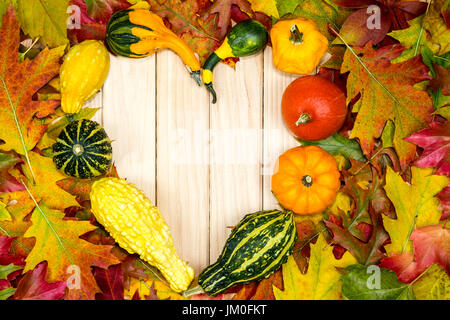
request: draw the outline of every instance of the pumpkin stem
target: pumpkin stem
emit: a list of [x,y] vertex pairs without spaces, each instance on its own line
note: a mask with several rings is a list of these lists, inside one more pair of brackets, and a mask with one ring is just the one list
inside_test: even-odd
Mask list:
[[298,45],[302,43],[303,43],[303,33],[301,32],[296,24],[295,24],[290,28],[291,35],[289,39],[294,45]]
[[300,125],[309,123],[311,120],[311,116],[307,113],[302,113],[296,123],[296,126],[300,126]]
[[307,175],[306,175],[301,178],[303,179],[301,179],[303,184],[307,187],[311,187],[313,183],[313,180],[311,176]]

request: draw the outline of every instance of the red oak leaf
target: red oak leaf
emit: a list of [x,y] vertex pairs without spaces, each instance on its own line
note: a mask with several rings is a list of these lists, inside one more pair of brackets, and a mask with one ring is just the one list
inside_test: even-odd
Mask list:
[[47,263],[45,262],[38,265],[32,270],[27,272],[24,276],[19,282],[16,290],[12,298],[12,299],[17,300],[58,300],[63,298],[65,294],[66,282],[62,281],[51,283],[45,281],[45,277],[47,272]]
[[102,292],[95,295],[95,300],[124,300],[124,289],[123,284],[122,269],[121,264],[111,265],[108,269],[106,269],[95,267],[93,273],[97,283]]
[[431,122],[430,128],[419,131],[407,138],[405,140],[413,143],[425,149],[421,156],[415,161],[415,165],[421,168],[425,168],[436,167],[436,174],[450,176],[450,121],[446,120],[444,123],[436,122]]

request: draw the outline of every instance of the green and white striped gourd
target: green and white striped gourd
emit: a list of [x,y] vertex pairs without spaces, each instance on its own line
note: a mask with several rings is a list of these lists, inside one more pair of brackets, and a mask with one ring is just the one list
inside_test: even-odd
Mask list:
[[[237,284],[247,283],[267,277],[279,268],[285,262],[292,251],[297,238],[297,232],[292,211],[286,212],[276,210],[264,211],[246,215],[233,230],[227,241],[221,254],[217,261],[202,271],[198,279],[198,283],[202,290],[208,294],[214,296]],[[194,288],[191,292],[198,292],[198,288]],[[187,291],[185,295],[190,295]]]

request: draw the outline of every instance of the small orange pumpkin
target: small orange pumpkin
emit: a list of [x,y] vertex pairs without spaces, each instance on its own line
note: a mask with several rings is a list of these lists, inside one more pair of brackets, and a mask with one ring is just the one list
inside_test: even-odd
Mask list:
[[335,201],[336,196],[340,188],[340,174],[335,160],[331,155],[321,148],[316,146],[301,146],[289,150],[280,156],[275,167],[275,172],[272,178],[272,191],[282,206],[287,209],[302,215],[320,213]]

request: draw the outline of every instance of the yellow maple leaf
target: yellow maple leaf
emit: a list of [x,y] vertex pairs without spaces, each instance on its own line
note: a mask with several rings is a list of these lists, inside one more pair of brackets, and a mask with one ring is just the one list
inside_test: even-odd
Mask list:
[[412,252],[412,245],[409,239],[412,232],[415,228],[439,223],[440,218],[442,213],[439,208],[439,200],[433,197],[449,184],[450,179],[444,176],[433,175],[433,169],[422,169],[415,166],[411,167],[412,177],[411,184],[405,182],[399,174],[394,172],[389,166],[387,170],[385,190],[388,197],[392,202],[396,210],[397,219],[392,219],[383,215],[383,224],[386,230],[390,234],[391,243],[385,246],[385,248],[388,254],[406,252],[404,251]]
[[282,266],[282,271],[284,288],[284,292],[273,285],[273,291],[277,300],[336,300],[342,298],[341,289],[342,285],[341,274],[337,271],[336,267],[344,268],[352,264],[356,264],[356,259],[347,251],[340,260],[334,258],[332,247],[326,241],[322,233],[320,234],[316,243],[311,245],[311,251],[308,269],[306,274],[302,274],[292,256],[289,257],[287,263]]

